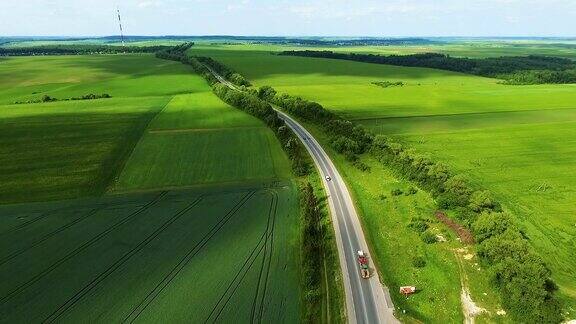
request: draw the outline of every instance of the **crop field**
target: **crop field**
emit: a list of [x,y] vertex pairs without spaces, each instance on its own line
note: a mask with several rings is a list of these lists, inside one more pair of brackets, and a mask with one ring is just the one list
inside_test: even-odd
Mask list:
[[292,322],[297,320],[299,300],[297,271],[293,269],[296,254],[286,253],[294,243],[291,231],[298,213],[293,186],[206,192],[180,191],[114,196],[89,201],[1,207],[0,239],[2,247],[0,259],[0,312],[4,322],[123,322],[146,322],[177,321],[181,322],[232,321]]
[[[300,319],[299,216],[298,194],[290,172],[289,162],[272,132],[260,121],[219,101],[202,78],[180,63],[160,60],[148,55],[112,55],[108,56],[72,56],[1,59],[0,77],[0,241],[0,312],[2,322],[202,322],[296,322]],[[113,98],[107,99],[20,104],[14,101],[39,100],[44,94],[61,99],[89,94],[109,93]]]
[[272,131],[257,119],[226,105],[210,92],[176,96],[150,125],[149,129],[136,147],[115,189],[121,191],[127,190],[198,185],[213,183],[239,183],[249,181],[267,181],[284,180],[290,177],[290,167],[287,159]]
[[[576,266],[573,256],[576,233],[574,221],[576,158],[574,128],[576,120],[576,85],[560,85],[510,86],[499,84],[497,80],[438,70],[389,66],[323,59],[276,56],[255,44],[251,50],[245,48],[235,51],[232,46],[202,46],[192,49],[192,53],[213,57],[232,67],[258,86],[270,85],[281,91],[315,101],[351,120],[364,125],[376,133],[391,135],[417,149],[451,165],[456,171],[464,173],[476,184],[488,189],[512,212],[536,249],[548,264],[552,271],[568,310],[576,310],[576,289],[573,270]],[[405,82],[406,86],[383,88],[371,84],[378,81]],[[364,204],[361,191],[367,186],[353,185],[360,205]],[[366,216],[376,207],[370,206],[363,210],[366,224],[372,221]]]

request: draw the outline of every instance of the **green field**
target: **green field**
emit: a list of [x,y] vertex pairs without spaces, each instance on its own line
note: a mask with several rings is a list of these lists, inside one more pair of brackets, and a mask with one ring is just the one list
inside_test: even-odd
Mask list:
[[293,269],[297,255],[286,251],[295,251],[292,229],[298,213],[293,186],[266,189],[231,189],[227,192],[167,191],[157,193],[115,196],[89,201],[6,207],[0,207],[3,218],[0,224],[1,236],[0,277],[3,283],[0,289],[0,311],[4,322],[118,322],[122,321],[159,322],[249,321],[253,319],[265,322],[297,322],[299,302],[297,273]]
[[[1,59],[5,67],[0,72],[0,247],[0,314],[4,322],[191,322],[296,322],[300,320],[299,217],[298,194],[290,172],[289,162],[272,132],[260,121],[219,101],[211,92],[205,81],[182,64],[157,59],[149,55],[112,55],[108,56],[74,56]],[[88,93],[110,93],[111,99],[11,105],[14,101],[35,100],[45,94],[62,99]]]
[[[364,125],[376,133],[390,135],[437,159],[449,163],[456,171],[465,173],[476,184],[492,191],[508,210],[512,212],[534,246],[553,271],[553,277],[560,287],[560,294],[567,303],[567,310],[573,312],[576,307],[576,289],[573,270],[576,266],[573,255],[576,234],[574,226],[576,155],[574,148],[574,128],[576,120],[576,85],[507,86],[499,84],[497,80],[432,69],[400,67],[324,59],[274,56],[268,49],[254,45],[250,50],[247,46],[235,51],[233,46],[199,46],[191,50],[193,54],[210,56],[237,70],[257,86],[270,85],[278,90],[318,102],[346,118]],[[363,209],[364,224],[371,224],[371,213],[381,213],[382,209],[371,205],[372,198],[364,194],[370,187],[370,183],[360,184],[355,175],[348,177]],[[376,81],[404,82],[407,86],[383,88],[370,84]],[[372,173],[367,177],[378,178],[384,173]],[[381,264],[385,264],[388,257],[382,252]],[[367,225],[368,230],[374,238],[375,229]],[[374,239],[373,244],[378,246],[380,240]]]
[[123,191],[127,190],[196,185],[212,183],[240,183],[248,181],[272,181],[290,178],[290,168],[286,158],[272,131],[257,119],[226,105],[210,92],[176,96],[157,117],[151,124],[147,132],[136,147],[115,189]]

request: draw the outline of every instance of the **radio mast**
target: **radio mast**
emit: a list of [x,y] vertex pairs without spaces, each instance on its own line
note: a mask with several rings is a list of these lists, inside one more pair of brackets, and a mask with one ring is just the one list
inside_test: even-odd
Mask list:
[[119,7],[117,7],[117,14],[120,31],[121,41],[123,47],[125,47],[125,42],[123,32],[123,30],[121,18]]

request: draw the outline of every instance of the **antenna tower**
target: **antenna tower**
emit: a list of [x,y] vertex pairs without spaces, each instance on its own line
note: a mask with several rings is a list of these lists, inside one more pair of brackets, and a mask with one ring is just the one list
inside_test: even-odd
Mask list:
[[122,24],[120,12],[119,8],[117,8],[117,15],[119,24],[121,40],[123,48],[124,46],[125,48],[125,42],[123,33],[123,29]]

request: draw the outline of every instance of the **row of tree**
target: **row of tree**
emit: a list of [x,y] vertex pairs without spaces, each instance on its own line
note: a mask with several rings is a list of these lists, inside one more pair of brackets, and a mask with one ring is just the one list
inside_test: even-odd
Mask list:
[[15,104],[23,104],[42,103],[60,101],[69,101],[84,100],[88,100],[103,99],[112,98],[109,94],[105,93],[103,94],[89,94],[78,97],[67,98],[63,99],[59,99],[52,97],[48,95],[43,95],[41,99],[24,101],[17,101],[13,103]]
[[53,55],[79,55],[102,54],[142,53],[154,53],[171,48],[168,46],[124,46],[102,45],[90,45],[77,44],[73,45],[52,45],[23,47],[0,47],[0,56],[30,56]]
[[301,231],[302,249],[301,253],[302,263],[302,274],[304,285],[306,304],[304,318],[306,323],[313,323],[317,322],[318,309],[321,308],[322,294],[322,285],[321,281],[323,270],[323,263],[325,252],[325,244],[327,233],[324,217],[319,200],[314,193],[312,185],[308,182],[301,190],[301,207],[302,211],[301,215],[302,219]]
[[[353,124],[349,121],[340,118],[335,114],[326,109],[318,103],[314,102],[298,97],[285,94],[279,95],[268,86],[264,92],[268,94],[268,100],[272,102],[290,114],[321,126],[326,133],[331,137],[330,141],[333,148],[339,153],[344,155],[350,162],[358,162],[358,155],[366,152],[372,144],[373,136],[364,130],[362,126]],[[362,169],[364,166],[360,163],[358,166]]]
[[514,84],[568,83],[575,83],[574,77],[576,69],[576,62],[563,58],[531,55],[527,56],[509,56],[479,59],[452,57],[448,55],[436,53],[428,53],[408,55],[391,55],[387,56],[371,54],[343,53],[337,53],[330,51],[316,51],[306,50],[304,51],[287,51],[280,53],[281,55],[311,57],[338,59],[370,63],[394,65],[400,66],[433,68],[502,79]]
[[558,71],[526,71],[518,72],[508,75],[506,79],[503,83],[513,85],[545,84],[569,84],[576,83],[576,69],[572,70]]

